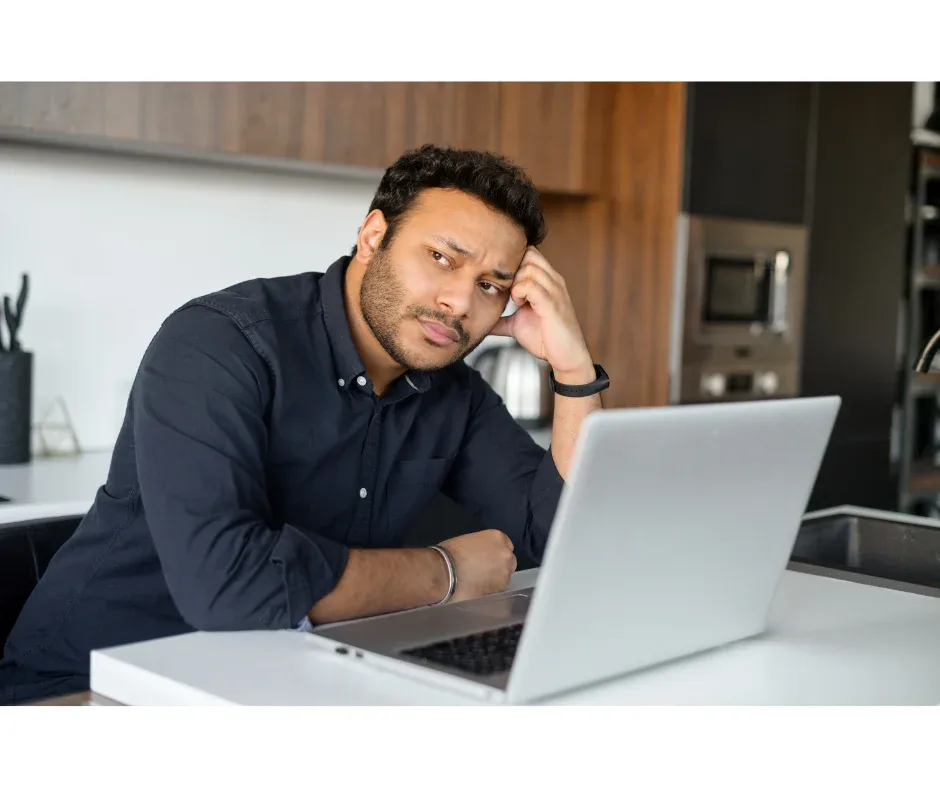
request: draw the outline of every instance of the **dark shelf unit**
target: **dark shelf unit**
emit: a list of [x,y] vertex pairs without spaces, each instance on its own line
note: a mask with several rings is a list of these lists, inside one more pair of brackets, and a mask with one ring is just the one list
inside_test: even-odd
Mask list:
[[919,514],[934,514],[940,511],[940,370],[936,365],[927,373],[915,373],[914,366],[926,342],[940,328],[940,208],[940,136],[916,132],[912,136],[913,148],[908,211],[907,280],[904,305],[905,320],[901,343],[898,408],[898,440],[897,475],[899,510]]

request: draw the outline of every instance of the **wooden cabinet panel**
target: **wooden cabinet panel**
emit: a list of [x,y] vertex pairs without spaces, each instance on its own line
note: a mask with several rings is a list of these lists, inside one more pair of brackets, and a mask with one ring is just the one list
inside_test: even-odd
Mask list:
[[502,92],[500,83],[456,83],[454,87],[454,147],[499,152],[501,145]]
[[164,146],[303,160],[383,169],[405,151],[426,143],[501,152],[526,168],[541,191],[564,193],[598,193],[604,146],[597,141],[609,129],[609,114],[593,98],[612,87],[578,83],[360,83],[0,83],[0,125],[43,132],[70,133]]
[[412,83],[407,86],[404,120],[406,126],[405,133],[406,149],[413,149],[429,143],[447,147],[454,146],[457,135],[456,86],[452,83]]
[[591,86],[587,83],[502,83],[501,91],[500,151],[525,168],[541,191],[581,193],[593,191],[594,184],[590,184],[587,143]]
[[[608,370],[612,387],[601,396],[605,407],[638,407],[668,404],[670,326],[676,226],[680,203],[683,154],[684,85],[680,84],[617,84],[601,89],[590,98],[596,110],[608,113],[593,143],[603,152],[608,150],[603,177],[596,181],[602,195],[588,199],[556,194],[543,194],[543,205],[549,233],[541,249],[564,277],[592,356]],[[586,159],[586,173],[596,164]]]
[[670,323],[677,216],[680,208],[683,153],[684,88],[680,83],[620,83],[614,102],[611,197],[611,261],[605,355],[612,384],[604,403],[614,407],[668,405]]
[[125,141],[134,141],[140,138],[141,128],[141,87],[139,83],[107,83],[103,85],[104,93],[103,126],[101,133],[107,138]]
[[88,137],[106,137],[131,141],[139,139],[140,122],[139,86],[133,83],[0,83],[0,125],[43,133],[72,134]]
[[326,83],[305,83],[303,93],[303,113],[301,129],[300,150],[300,158],[305,161],[316,162],[323,161],[325,146],[326,124],[326,99],[327,87]]
[[609,245],[609,203],[602,199],[589,200],[555,195],[544,195],[542,205],[548,231],[546,238],[540,249],[552,265],[564,277],[569,294],[590,351],[595,358],[600,359],[605,355],[605,330],[609,317],[608,281]]
[[220,85],[208,83],[141,83],[140,88],[140,140],[149,143],[168,146],[205,150],[217,150],[217,108]]
[[97,135],[104,132],[104,85],[88,83],[0,83],[0,125],[9,126],[49,133],[71,133],[85,135]]
[[224,151],[250,155],[298,159],[301,155],[304,123],[305,86],[301,83],[229,83],[219,86],[217,126],[217,140],[219,148]]
[[306,86],[303,127],[302,154],[306,160],[367,167],[387,167],[407,148],[406,125],[407,85],[403,83],[311,83]]
[[448,147],[498,151],[500,146],[500,115],[501,93],[499,83],[410,83],[408,87],[405,114],[407,148],[412,149],[428,143]]

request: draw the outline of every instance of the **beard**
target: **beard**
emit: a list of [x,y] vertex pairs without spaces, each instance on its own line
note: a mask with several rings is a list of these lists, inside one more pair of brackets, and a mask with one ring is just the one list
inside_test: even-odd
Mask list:
[[[432,371],[446,367],[464,358],[478,346],[484,337],[473,340],[467,333],[460,322],[439,311],[416,305],[407,305],[408,292],[396,274],[394,265],[387,250],[380,249],[374,255],[363,277],[360,292],[360,307],[366,323],[387,354],[398,364],[406,369],[418,371]],[[405,347],[400,337],[400,330],[405,321],[419,317],[437,321],[452,329],[459,335],[451,357],[442,361],[432,361]],[[428,348],[440,349],[428,340]]]

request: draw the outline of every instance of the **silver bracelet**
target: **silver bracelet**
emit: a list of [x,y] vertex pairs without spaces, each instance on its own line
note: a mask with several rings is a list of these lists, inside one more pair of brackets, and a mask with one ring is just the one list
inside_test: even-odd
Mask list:
[[437,545],[431,545],[430,549],[437,551],[443,558],[447,567],[449,579],[449,585],[448,590],[443,599],[434,604],[439,605],[449,602],[455,593],[456,585],[456,572],[454,562],[451,556],[447,550]]

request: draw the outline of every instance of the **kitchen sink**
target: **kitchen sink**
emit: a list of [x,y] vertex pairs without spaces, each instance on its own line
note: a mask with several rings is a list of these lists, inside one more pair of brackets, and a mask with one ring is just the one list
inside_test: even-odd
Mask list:
[[791,569],[940,597],[940,521],[894,513],[846,507],[826,513],[808,515],[803,521],[791,555]]

